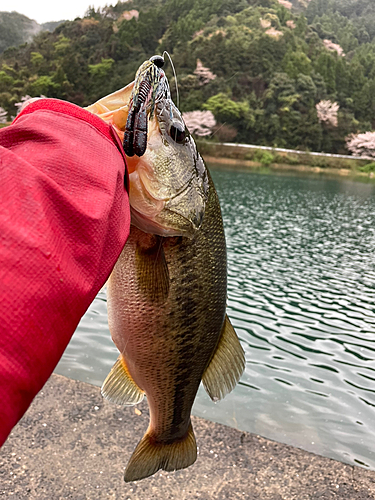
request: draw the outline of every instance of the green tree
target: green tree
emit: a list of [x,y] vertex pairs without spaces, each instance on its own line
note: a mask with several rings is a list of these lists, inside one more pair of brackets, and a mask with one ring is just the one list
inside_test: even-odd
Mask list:
[[115,61],[111,58],[106,59],[102,58],[101,62],[97,64],[89,64],[89,73],[93,76],[99,79],[102,79],[108,77],[108,75],[112,69],[113,65]]
[[312,70],[312,65],[311,61],[303,51],[297,51],[289,50],[285,55],[282,64],[283,69],[286,74],[290,77],[294,79],[298,78],[300,74],[306,75],[310,75]]
[[41,95],[45,95],[47,97],[55,97],[55,92],[59,86],[53,81],[52,77],[45,75],[36,78],[32,78],[27,86],[28,94],[32,97],[37,97]]

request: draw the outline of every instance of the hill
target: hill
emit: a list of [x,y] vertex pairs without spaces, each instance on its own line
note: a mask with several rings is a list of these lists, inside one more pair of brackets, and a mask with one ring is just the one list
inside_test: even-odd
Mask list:
[[[97,10],[90,8],[84,18],[62,23],[52,33],[40,32],[25,46],[7,49],[0,58],[0,106],[14,115],[14,105],[24,95],[45,95],[69,100],[83,106],[131,81],[139,64],[152,55],[166,50],[171,54],[177,71],[182,111],[211,110],[218,123],[214,137],[224,140],[274,146],[341,153],[345,153],[345,139],[350,133],[371,130],[375,125],[375,13],[373,0],[131,0]],[[172,72],[166,69],[173,85]]]
[[16,12],[0,12],[0,54],[8,47],[22,45],[20,44],[31,42],[33,36],[43,30],[46,31],[52,31],[63,21],[40,24],[33,20],[32,20],[25,16]]

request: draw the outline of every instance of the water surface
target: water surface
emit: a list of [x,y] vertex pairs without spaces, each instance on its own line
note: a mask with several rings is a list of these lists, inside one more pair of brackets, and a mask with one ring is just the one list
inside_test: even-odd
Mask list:
[[[228,312],[246,353],[246,371],[234,392],[215,405],[200,388],[194,408],[194,414],[343,461],[375,469],[375,222],[375,185],[336,179],[245,173],[214,170],[213,176],[221,202],[227,238],[229,266]],[[117,351],[111,342],[106,320],[106,304],[105,291],[101,291],[82,320],[56,371],[67,376],[100,385],[117,357]]]

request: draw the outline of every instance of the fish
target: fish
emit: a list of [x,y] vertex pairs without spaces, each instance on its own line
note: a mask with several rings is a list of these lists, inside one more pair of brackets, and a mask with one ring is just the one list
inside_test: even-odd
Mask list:
[[[171,99],[168,82],[159,59],[152,58],[141,65],[134,82],[87,108],[112,124],[132,156],[127,156],[129,172],[129,193],[132,221],[129,237],[107,283],[107,303],[109,330],[120,355],[102,386],[102,396],[119,405],[136,405],[146,396],[150,412],[149,426],[130,457],[124,476],[125,482],[136,481],[151,476],[159,470],[172,471],[189,467],[197,460],[197,445],[191,421],[191,410],[201,381],[211,399],[216,402],[232,391],[244,371],[245,356],[237,335],[226,313],[227,291],[227,262],[225,236],[219,200],[210,174],[184,122],[180,112]],[[146,108],[148,137],[140,136],[141,149],[134,148],[136,123],[131,114],[143,113]],[[145,79],[149,79],[148,94],[141,96],[141,104],[133,105]]]

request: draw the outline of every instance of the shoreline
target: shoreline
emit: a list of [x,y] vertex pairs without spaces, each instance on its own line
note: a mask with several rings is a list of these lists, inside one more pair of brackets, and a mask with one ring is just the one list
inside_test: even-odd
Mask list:
[[208,165],[218,165],[230,167],[229,169],[257,172],[269,173],[271,172],[290,173],[294,172],[308,174],[319,174],[345,177],[349,178],[374,179],[375,181],[375,176],[373,172],[367,173],[344,168],[325,168],[306,165],[294,165],[275,163],[265,166],[258,162],[231,158],[226,158],[204,155],[204,159]]
[[309,500],[314,499],[331,500],[362,500],[375,498],[375,472],[319,456],[312,453],[196,417],[192,418],[199,450],[197,462],[187,469],[168,473],[160,470],[154,476],[135,483],[123,483],[123,472],[129,458],[148,425],[148,410],[146,401],[135,407],[120,407],[103,400],[98,387],[53,374],[22,419],[15,428],[0,451],[0,498],[51,500],[58,499],[88,500],[120,499],[189,500],[193,499],[212,500],[242,499],[255,500]]
[[272,172],[291,173],[295,172],[305,174],[338,176],[367,181],[375,179],[375,161],[368,158],[364,158],[317,153],[305,153],[300,151],[286,150],[249,145],[218,143],[197,140],[197,147],[206,162],[243,170],[268,173]]

